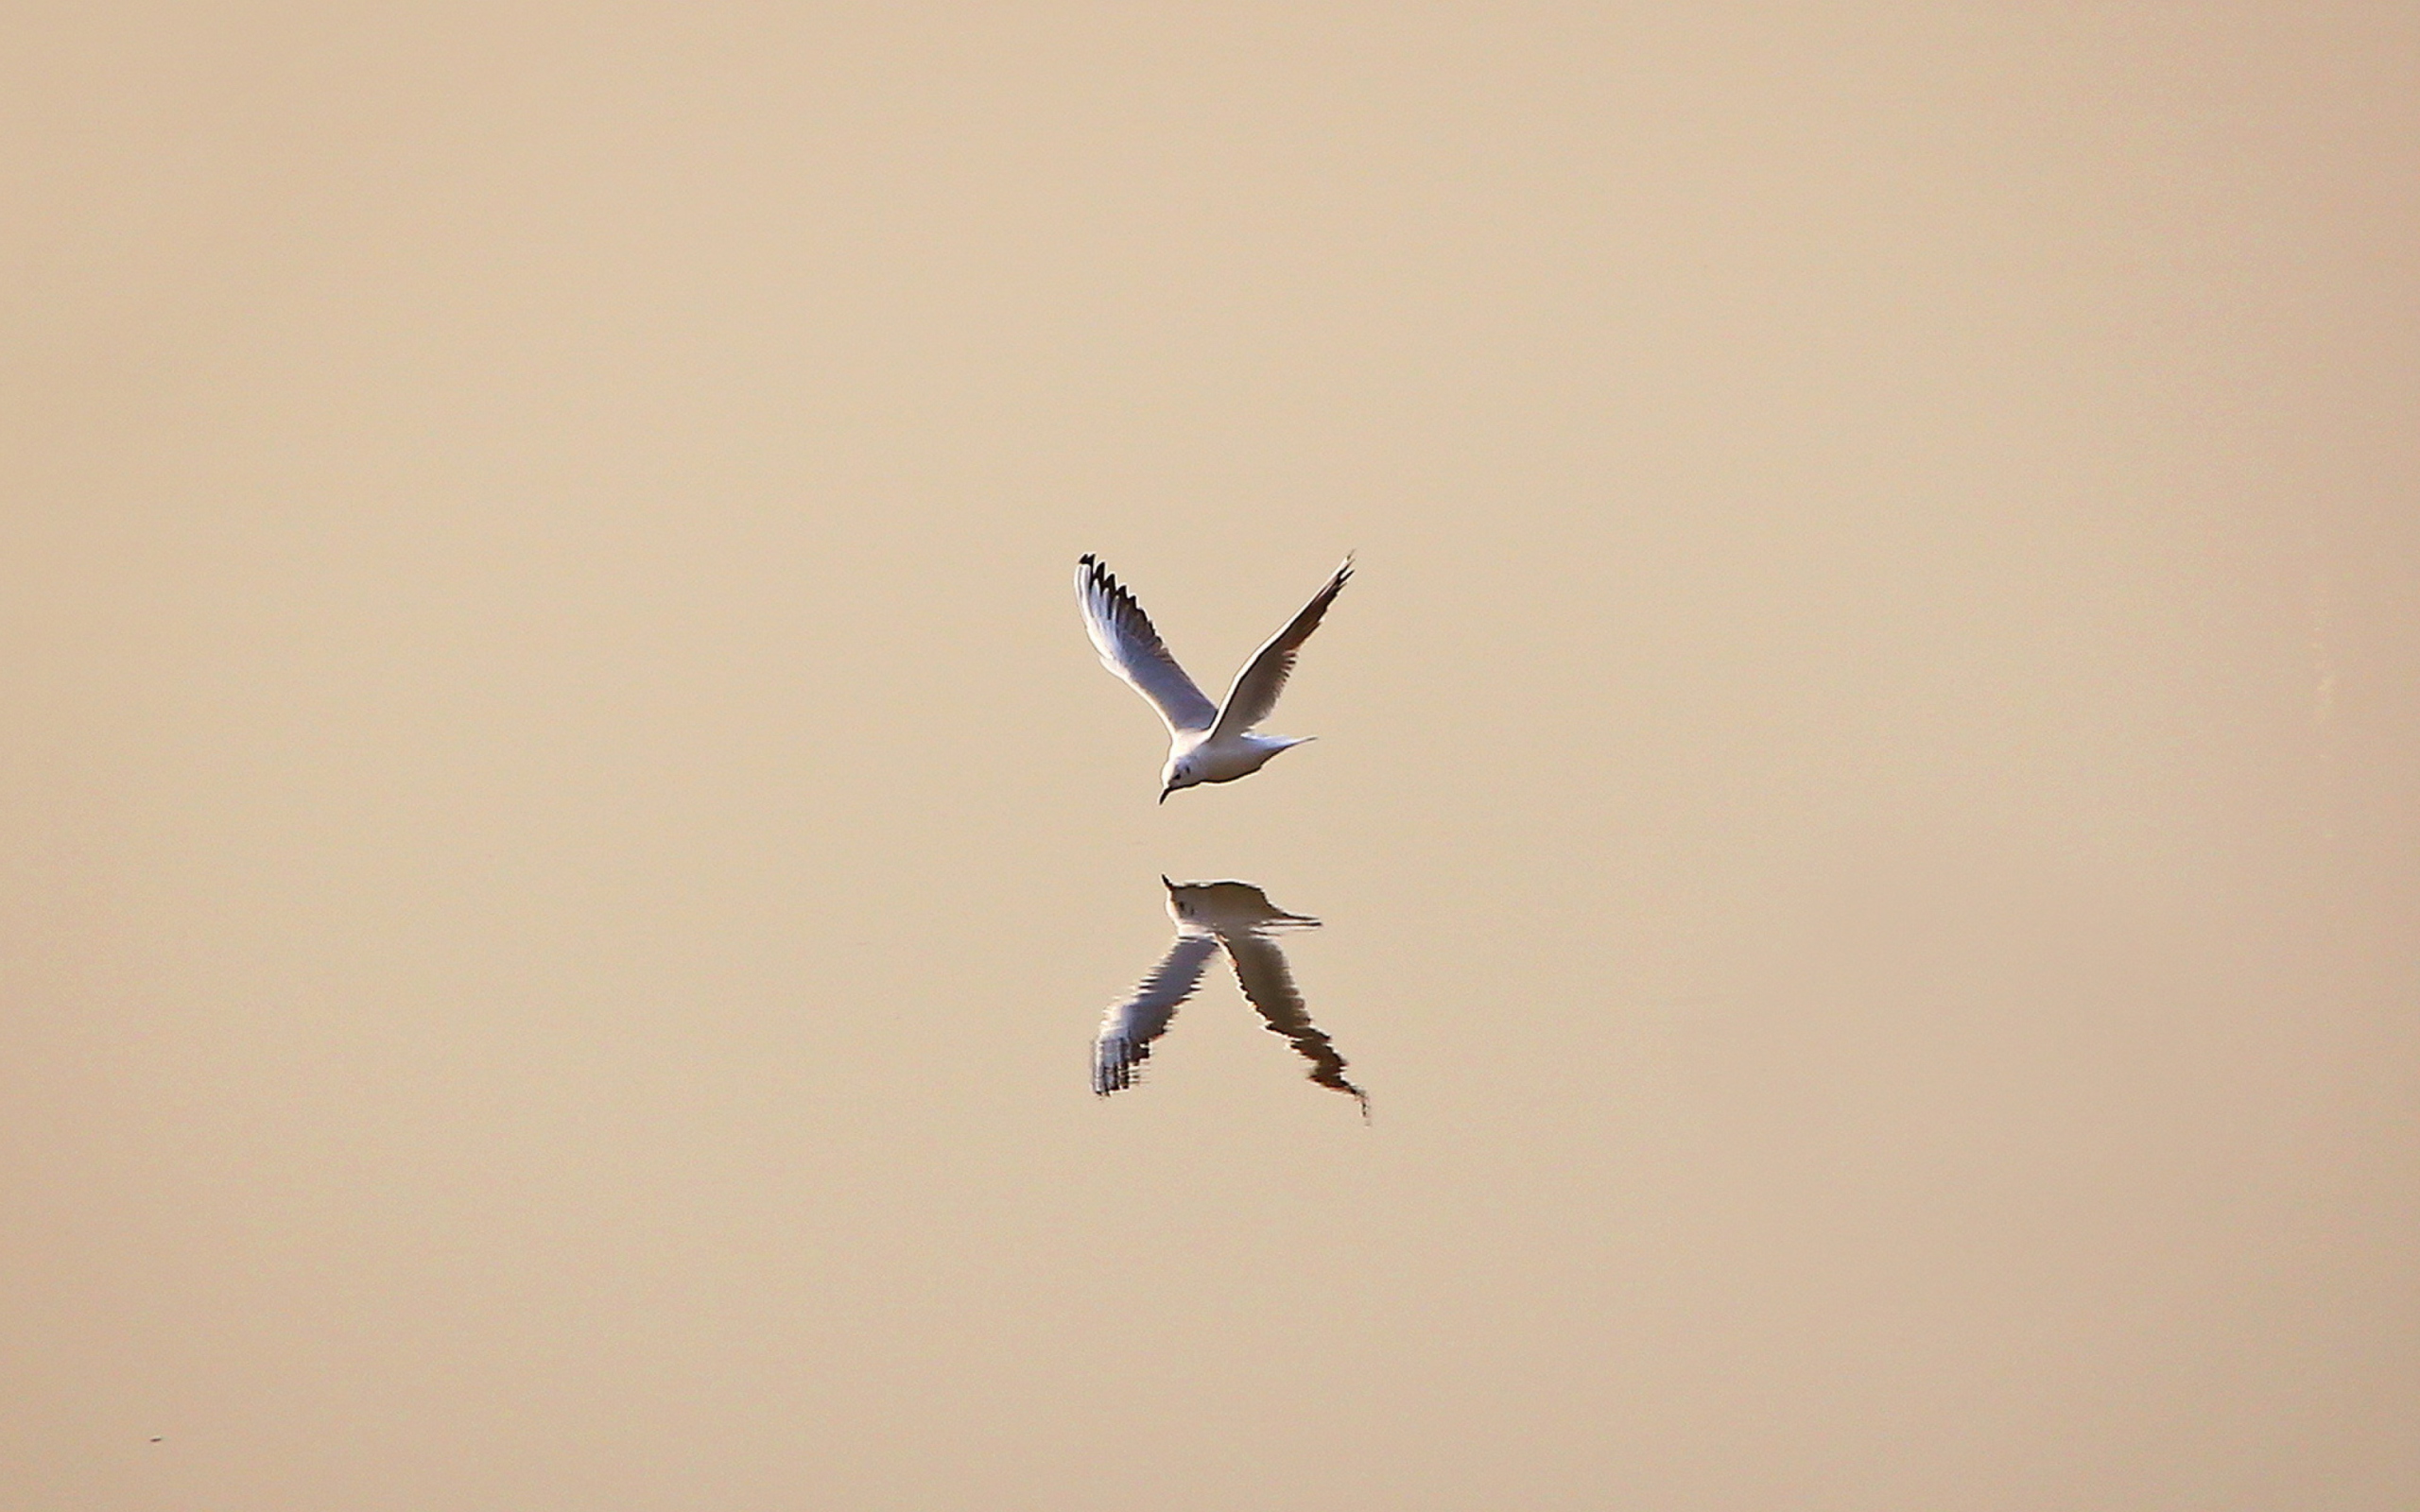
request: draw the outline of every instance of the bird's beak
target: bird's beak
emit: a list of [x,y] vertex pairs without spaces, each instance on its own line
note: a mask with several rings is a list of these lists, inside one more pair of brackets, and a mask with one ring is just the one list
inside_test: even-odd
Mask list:
[[1159,803],[1164,804],[1167,798],[1173,789],[1173,784],[1164,788],[1158,799]]

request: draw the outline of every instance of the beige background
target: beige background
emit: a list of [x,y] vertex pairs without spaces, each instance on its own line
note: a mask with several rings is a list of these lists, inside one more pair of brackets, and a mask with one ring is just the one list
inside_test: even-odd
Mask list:
[[[20,7],[0,61],[5,224],[0,1241],[0,1503],[28,1509],[1021,1508],[2377,1509],[2420,1505],[2420,1290],[2414,1284],[2420,442],[2420,10],[2374,6],[554,6]],[[1311,646],[1274,728],[1322,737],[1249,782],[1153,804],[1159,727],[1091,658],[1067,582],[1080,551],[1105,554],[1205,681],[1223,680],[1349,547],[1365,568]],[[1165,948],[1157,874],[1247,878],[1328,927],[1288,944],[1310,1005],[1374,1100],[1367,1128],[1213,977],[1132,1092],[1097,1104],[1083,1068],[1095,1019]]]

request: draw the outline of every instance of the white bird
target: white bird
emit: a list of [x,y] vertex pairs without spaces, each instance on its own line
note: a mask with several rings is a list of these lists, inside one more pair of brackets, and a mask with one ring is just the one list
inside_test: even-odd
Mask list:
[[1344,1076],[1345,1061],[1326,1034],[1315,1027],[1283,953],[1272,936],[1278,931],[1319,927],[1318,919],[1291,914],[1273,905],[1260,887],[1236,881],[1176,885],[1163,876],[1168,912],[1179,932],[1167,955],[1128,999],[1104,1013],[1094,1047],[1094,1089],[1102,1097],[1133,1085],[1154,1041],[1167,1031],[1178,1008],[1195,993],[1210,957],[1223,949],[1235,970],[1239,985],[1270,1031],[1283,1037],[1311,1064],[1310,1080],[1353,1096],[1368,1117],[1367,1094]]
[[1252,729],[1270,713],[1303,645],[1353,573],[1350,556],[1300,612],[1255,654],[1236,679],[1223,704],[1214,707],[1166,647],[1147,614],[1095,556],[1081,557],[1075,580],[1088,632],[1104,664],[1150,702],[1170,730],[1170,752],[1163,770],[1160,802],[1175,790],[1205,782],[1227,782],[1256,771],[1277,753],[1312,738],[1256,734]]

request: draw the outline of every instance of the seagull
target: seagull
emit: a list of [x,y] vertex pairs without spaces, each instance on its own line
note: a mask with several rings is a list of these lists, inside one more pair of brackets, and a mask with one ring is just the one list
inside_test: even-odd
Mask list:
[[1168,651],[1144,610],[1097,557],[1087,554],[1079,560],[1076,585],[1087,629],[1103,663],[1150,702],[1170,730],[1170,752],[1162,773],[1161,803],[1174,791],[1201,783],[1230,782],[1256,771],[1277,753],[1312,738],[1256,734],[1251,730],[1270,713],[1302,647],[1353,573],[1353,558],[1349,555],[1328,581],[1286,627],[1265,644],[1235,679],[1223,705],[1214,707]]
[[1327,1036],[1313,1024],[1284,954],[1272,936],[1279,931],[1319,927],[1320,919],[1277,909],[1257,885],[1232,881],[1178,885],[1163,876],[1167,910],[1179,932],[1167,955],[1128,999],[1107,1010],[1095,1041],[1094,1091],[1102,1097],[1134,1085],[1153,1042],[1166,1032],[1179,1006],[1195,993],[1210,958],[1223,949],[1246,995],[1271,1032],[1285,1038],[1311,1065],[1310,1081],[1353,1096],[1368,1120],[1367,1093],[1344,1076],[1345,1061]]

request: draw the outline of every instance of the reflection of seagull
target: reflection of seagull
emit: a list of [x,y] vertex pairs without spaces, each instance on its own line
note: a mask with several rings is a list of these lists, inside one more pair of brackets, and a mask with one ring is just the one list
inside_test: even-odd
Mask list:
[[1214,707],[1167,649],[1146,613],[1098,559],[1088,554],[1080,560],[1076,583],[1088,631],[1104,663],[1151,702],[1169,728],[1172,747],[1163,772],[1162,802],[1170,792],[1201,783],[1229,782],[1255,772],[1275,754],[1306,739],[1253,734],[1250,730],[1270,714],[1302,646],[1352,574],[1350,557],[1289,624],[1265,644],[1236,678],[1223,705]]
[[1153,1043],[1167,1028],[1178,1007],[1196,991],[1208,960],[1222,948],[1228,955],[1246,997],[1260,1013],[1270,1032],[1283,1036],[1311,1064],[1310,1080],[1354,1096],[1367,1118],[1368,1096],[1344,1076],[1345,1062],[1325,1034],[1313,1025],[1284,955],[1272,936],[1280,930],[1316,928],[1320,920],[1277,909],[1258,886],[1238,882],[1176,885],[1162,877],[1168,893],[1167,909],[1179,931],[1167,954],[1128,1000],[1108,1009],[1096,1040],[1093,1087],[1102,1096],[1133,1085]]

